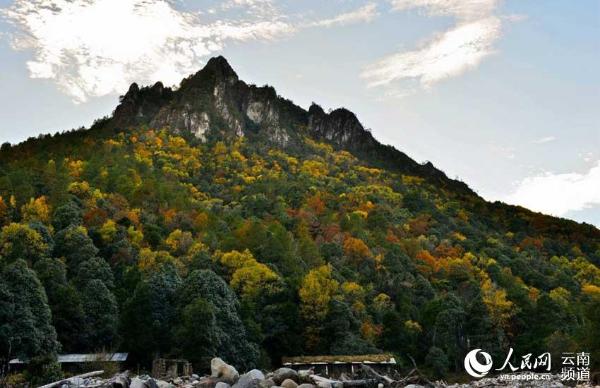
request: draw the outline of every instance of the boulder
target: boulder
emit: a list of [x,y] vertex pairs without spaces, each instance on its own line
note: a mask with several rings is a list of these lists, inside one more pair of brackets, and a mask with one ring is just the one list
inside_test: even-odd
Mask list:
[[285,379],[280,385],[284,388],[297,388],[298,386],[298,385],[294,380],[290,379]]
[[252,379],[263,380],[265,379],[263,372],[257,369],[253,369],[243,375],[248,376]]
[[176,387],[172,384],[168,382],[161,380],[156,380],[156,384],[158,388],[174,388]]
[[233,386],[232,388],[260,388],[260,384],[265,378],[264,374],[260,370],[254,369],[240,376],[237,382]]
[[298,372],[290,368],[283,367],[278,369],[273,372],[273,381],[277,384],[281,384],[284,380],[289,379],[294,380],[296,383],[299,379]]
[[226,363],[220,358],[216,357],[211,360],[211,376],[221,379],[229,384],[233,384],[239,379],[239,374],[237,370],[232,366]]
[[215,388],[231,388],[231,387],[228,383],[222,382],[218,382],[215,386]]
[[298,372],[298,376],[299,382],[308,382],[312,381],[310,378],[310,376],[314,374],[314,370],[312,369],[309,369],[305,370],[299,370]]
[[149,388],[158,388],[158,386],[156,382],[153,378],[148,378],[145,382],[146,387]]
[[194,387],[205,388],[215,388],[218,383],[222,382],[221,378],[213,377],[201,377],[200,380],[192,382]]
[[322,377],[318,375],[311,375],[310,378],[311,379],[313,384],[320,388],[343,388],[344,384],[342,381],[332,380],[328,378]]
[[270,388],[277,385],[273,379],[272,377],[269,377],[264,380],[260,382],[260,387],[263,388]]
[[146,386],[146,382],[138,377],[134,377],[133,379],[132,377],[129,387],[132,388],[149,388]]
[[115,375],[112,379],[111,383],[110,384],[111,388],[129,388],[129,380],[127,372],[126,373],[120,374]]
[[305,383],[298,385],[298,387],[296,388],[316,388],[315,385],[306,383]]

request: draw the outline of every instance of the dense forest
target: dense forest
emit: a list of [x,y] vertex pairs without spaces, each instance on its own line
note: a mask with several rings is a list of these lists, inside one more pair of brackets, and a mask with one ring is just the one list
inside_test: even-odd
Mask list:
[[[242,369],[277,365],[284,355],[393,353],[401,366],[411,367],[410,358],[437,375],[462,372],[462,361],[467,351],[478,347],[501,359],[512,346],[518,354],[551,352],[559,361],[561,352],[586,351],[597,368],[600,356],[600,231],[592,226],[538,214],[522,208],[484,201],[460,182],[452,181],[430,165],[402,164],[405,156],[387,146],[375,153],[351,143],[352,136],[329,136],[327,130],[338,121],[337,130],[346,131],[345,119],[324,122],[337,113],[323,113],[320,124],[296,125],[290,103],[275,95],[270,103],[293,136],[272,131],[247,109],[240,128],[230,133],[212,128],[231,128],[232,108],[221,122],[211,113],[206,136],[150,122],[123,122],[124,114],[131,111],[131,92],[146,111],[154,107],[138,95],[156,89],[132,87],[113,116],[99,121],[90,129],[40,137],[14,146],[5,143],[0,152],[0,364],[15,358],[28,361],[28,379],[48,381],[60,372],[54,360],[58,353],[124,350],[130,353],[130,363],[148,368],[156,355],[188,358],[201,370],[214,355]],[[178,90],[168,92],[169,110],[181,109],[195,84],[207,84],[207,69],[184,81]],[[245,86],[253,96],[273,89]],[[167,104],[159,98],[152,100],[159,109]],[[309,133],[310,125],[322,132]]]

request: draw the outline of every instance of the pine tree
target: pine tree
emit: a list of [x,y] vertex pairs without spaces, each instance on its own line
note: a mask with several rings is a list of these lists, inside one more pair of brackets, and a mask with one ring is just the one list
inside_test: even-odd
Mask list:
[[44,286],[52,313],[52,321],[57,333],[59,342],[62,344],[63,351],[72,352],[83,350],[81,347],[84,333],[84,314],[80,295],[73,285],[67,281],[66,266],[60,259],[47,258],[39,261],[35,264],[34,268],[40,280]]
[[19,259],[8,265],[1,272],[2,287],[0,287],[0,293],[4,294],[3,302],[0,308],[0,315],[8,320],[3,320],[0,332],[0,343],[2,347],[1,352],[4,358],[16,357],[26,360],[45,355],[55,355],[60,348],[55,329],[52,325],[52,317],[45,291],[34,271],[28,268],[25,261]]

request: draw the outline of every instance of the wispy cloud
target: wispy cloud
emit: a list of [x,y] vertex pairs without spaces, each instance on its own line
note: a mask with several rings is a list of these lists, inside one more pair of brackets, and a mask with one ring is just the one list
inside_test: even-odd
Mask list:
[[150,83],[160,80],[169,85],[177,83],[185,76],[198,70],[207,57],[222,50],[229,42],[254,40],[271,41],[289,35],[305,28],[338,26],[372,21],[378,14],[376,4],[372,1],[354,10],[325,19],[308,22],[292,22],[288,16],[280,13],[276,0],[227,0],[204,12],[190,12],[177,9],[172,0],[15,0],[11,6],[0,10],[0,15],[17,27],[10,40],[14,49],[32,51],[33,57],[27,64],[31,78],[51,79],[76,102],[84,102],[91,97],[122,93],[132,81]]
[[509,203],[516,204],[551,215],[562,216],[571,211],[576,211],[595,206],[600,205],[600,160],[585,173],[564,173],[560,174],[548,173],[526,178],[518,183],[516,190],[504,200]]
[[277,8],[274,3],[274,0],[227,0],[222,3],[221,8],[225,10],[239,8],[243,9],[250,14],[263,17],[266,16],[277,16],[278,14]]
[[551,142],[557,139],[556,138],[555,136],[546,136],[532,141],[532,143],[537,144],[542,144]]
[[392,54],[366,67],[361,74],[370,87],[388,85],[398,81],[417,81],[422,87],[427,88],[440,81],[460,75],[467,71],[475,68],[487,57],[496,52],[494,45],[501,35],[502,29],[502,19],[494,14],[499,0],[389,0],[394,11],[405,11],[413,9],[425,10],[426,16],[453,16],[456,20],[456,26],[442,33],[438,33],[416,49]]
[[389,0],[393,9],[401,11],[418,8],[423,9],[431,16],[453,16],[460,20],[473,20],[485,17],[492,13],[497,6],[499,0]]
[[[2,11],[3,16],[15,25],[18,31],[11,41],[15,49],[28,49],[33,51],[33,59],[27,63],[31,77],[52,79],[77,102],[84,102],[90,97],[122,92],[133,81],[153,82],[160,79],[170,85],[178,82],[184,76],[195,71],[207,56],[222,49],[227,41],[270,40],[293,32],[294,27],[271,12],[268,17],[255,16],[250,20],[219,20],[205,23],[199,14],[177,10],[169,0],[16,0],[13,5]],[[238,6],[250,7],[259,16],[259,9],[269,6],[265,0],[236,0]]]
[[367,80],[369,86],[379,86],[388,84],[394,81],[405,79],[417,79],[423,87],[428,87],[444,79],[459,75],[479,65],[483,59],[494,52],[493,45],[500,33],[500,20],[494,16],[463,24],[432,39],[416,50],[391,55],[367,67],[361,75]]
[[311,23],[312,26],[329,27],[341,25],[345,25],[363,22],[369,22],[373,20],[378,16],[377,5],[376,3],[369,3],[353,11],[342,13],[334,17],[327,19],[320,20],[315,22]]

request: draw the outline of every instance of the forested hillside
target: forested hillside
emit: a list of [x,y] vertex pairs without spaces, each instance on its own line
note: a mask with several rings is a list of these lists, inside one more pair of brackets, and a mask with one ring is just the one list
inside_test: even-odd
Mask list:
[[112,117],[98,121],[92,128],[33,139],[16,146],[2,145],[0,156],[0,360],[4,366],[12,357],[31,361],[31,373],[53,375],[52,359],[59,352],[128,351],[132,363],[148,367],[155,355],[184,357],[201,366],[216,355],[241,369],[278,364],[283,355],[393,353],[402,365],[410,366],[410,357],[437,374],[462,371],[462,360],[468,349],[481,348],[502,359],[510,345],[520,353],[592,351],[592,363],[600,360],[600,231],[592,226],[538,214],[522,208],[483,201],[463,183],[451,180],[430,164],[420,165],[393,148],[380,145],[347,109],[326,113],[315,104],[308,112],[277,96],[271,87],[258,88],[240,81],[223,58],[216,58],[174,91],[159,84],[149,88],[131,87]]

